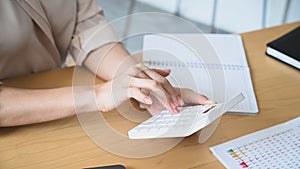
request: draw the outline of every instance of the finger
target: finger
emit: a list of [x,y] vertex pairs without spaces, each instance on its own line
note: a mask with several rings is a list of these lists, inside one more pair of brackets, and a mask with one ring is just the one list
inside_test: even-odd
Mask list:
[[151,79],[144,79],[136,78],[132,78],[131,82],[130,83],[130,87],[132,87],[146,89],[150,90],[152,95],[156,97],[162,105],[164,105],[170,112],[174,113],[178,113],[178,110],[176,105],[172,102],[170,97],[169,95],[161,85],[157,82]]
[[[165,109],[159,102],[155,97],[152,97],[152,99],[153,103],[151,105],[143,104],[142,104],[145,109],[147,109],[148,112],[153,116],[154,116],[158,114],[164,109]],[[151,93],[147,90],[143,89],[141,89],[141,92],[149,96],[150,94]]]
[[128,75],[135,77],[136,76],[141,72],[143,71],[140,69],[140,68],[135,65],[136,66],[133,66],[129,68],[128,69],[126,72]]
[[[151,96],[150,91],[144,89],[140,89],[142,93],[143,93],[148,96],[150,96],[152,99],[153,103],[150,105],[144,105],[144,106],[150,113],[150,114],[154,115],[161,112],[164,108],[165,110],[165,107],[159,103],[159,101],[154,97],[152,97]],[[183,102],[182,105],[184,105],[184,102],[182,101]]]
[[[142,79],[136,80],[135,76],[141,72],[141,70],[149,69],[145,66],[142,65],[144,64],[139,64],[131,67],[127,70],[127,74],[132,77],[130,80],[129,86],[133,87],[150,89],[153,93],[154,96],[158,98],[162,105],[171,112],[173,113],[177,113],[179,112],[176,105],[174,105],[174,104],[168,93],[165,90],[165,89],[156,82],[152,80],[147,82],[146,79]],[[134,82],[138,81],[137,82],[137,83]],[[142,67],[143,69],[140,68]]]
[[[141,63],[140,63],[136,65],[130,68],[129,67],[128,74],[129,74],[133,76],[139,75],[138,74],[143,72],[145,70],[149,69],[149,68],[144,65]],[[171,70],[169,69],[159,69],[153,68],[149,70],[151,70],[165,77],[169,75]]]
[[[151,68],[153,69],[149,69],[155,72],[164,77],[166,77],[170,75],[171,70],[169,69],[159,69]],[[138,73],[136,77],[145,78],[151,78],[149,76],[142,71],[139,73]]]
[[145,79],[150,79],[150,77],[143,72],[144,71],[140,69],[140,66],[139,68],[136,64],[135,66],[131,67],[127,70],[127,74],[133,77],[137,77]]
[[[146,75],[140,65],[142,64],[140,63],[136,65],[131,67],[127,70],[127,74],[134,77],[149,78],[151,78],[147,75]],[[147,69],[145,66],[144,69]]]
[[145,70],[144,72],[152,79],[159,82],[161,85],[170,96],[170,97],[172,101],[174,105],[175,103],[175,106],[182,106],[182,105],[179,99],[180,97],[180,93],[178,93],[166,78],[155,72],[151,70]]
[[215,102],[211,100],[209,100],[206,96],[199,94],[198,95],[198,103],[201,104],[205,105],[208,104],[214,104]]
[[164,77],[166,77],[170,74],[171,70],[169,69],[164,69],[166,70],[152,68],[151,70],[152,70]]
[[216,103],[214,101],[210,100],[204,95],[198,93],[190,89],[181,89],[181,95],[186,105],[187,104],[199,104],[203,105]]
[[157,115],[166,108],[163,107],[161,106],[155,106],[151,105],[150,107],[148,104],[146,108],[149,113],[153,116]]
[[153,103],[151,98],[147,95],[146,95],[139,90],[138,88],[132,88],[134,87],[128,89],[128,96],[129,98],[133,98],[142,103],[146,105],[151,105]]
[[179,94],[172,86],[167,79],[154,71],[148,68],[144,65],[142,64],[138,64],[137,67],[138,67],[145,72],[145,74],[149,76],[152,79],[160,83],[162,86],[170,96],[170,97],[172,101],[175,106],[181,106],[180,101],[178,99]]
[[135,76],[136,77],[137,77],[145,79],[149,79],[151,78],[142,71]]
[[166,108],[160,104],[154,97],[153,99],[153,104],[149,105],[143,104],[144,106],[151,115],[154,116],[158,114]]
[[150,91],[148,90],[146,90],[142,88],[140,89],[143,94],[144,92],[144,94],[149,96],[150,95]]

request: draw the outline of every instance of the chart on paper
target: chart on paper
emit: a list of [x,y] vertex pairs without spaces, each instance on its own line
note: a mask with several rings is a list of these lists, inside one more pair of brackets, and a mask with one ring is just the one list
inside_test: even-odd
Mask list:
[[211,146],[211,150],[218,159],[228,168],[276,168],[280,169],[291,168],[300,168],[300,117],[297,118],[286,123],[253,133],[225,143],[212,147]]

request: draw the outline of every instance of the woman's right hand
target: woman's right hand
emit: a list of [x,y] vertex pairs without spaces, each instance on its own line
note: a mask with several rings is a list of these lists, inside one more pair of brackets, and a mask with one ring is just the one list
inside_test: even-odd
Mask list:
[[124,72],[107,82],[96,86],[96,95],[98,106],[101,111],[107,111],[111,110],[115,108],[128,99],[133,98],[142,103],[149,106],[153,104],[153,102],[157,102],[168,110],[173,113],[178,113],[178,107],[183,105],[183,101],[180,96],[176,89],[170,84],[168,80],[157,71],[151,69],[140,63],[131,67]]

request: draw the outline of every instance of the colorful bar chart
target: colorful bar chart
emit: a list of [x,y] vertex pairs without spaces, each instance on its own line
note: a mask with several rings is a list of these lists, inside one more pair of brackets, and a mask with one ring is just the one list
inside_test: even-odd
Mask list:
[[228,168],[238,169],[245,168],[253,169],[260,168],[281,169],[300,168],[300,116],[298,118],[282,124],[263,130],[238,138],[233,140],[210,148],[216,157]]

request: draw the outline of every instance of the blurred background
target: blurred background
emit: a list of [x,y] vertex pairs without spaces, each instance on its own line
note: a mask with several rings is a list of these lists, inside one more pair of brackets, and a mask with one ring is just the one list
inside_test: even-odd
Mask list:
[[[97,0],[98,4],[104,8],[107,19],[111,21],[126,15],[141,12],[163,12],[177,15],[192,22],[205,32],[220,32],[237,33],[246,32],[267,27],[278,25],[285,23],[300,21],[300,0]],[[148,18],[151,20],[158,18]]]
[[[292,22],[300,21],[300,0],[97,0],[98,5],[102,7],[105,13],[106,19],[110,21],[115,21],[120,18],[132,14],[143,12],[157,12],[171,14],[187,20],[205,33],[241,33]],[[120,24],[116,25],[116,31],[124,35],[137,31],[133,28],[147,29],[156,28],[158,27],[163,30],[168,29],[178,30],[186,31],[185,24],[178,22],[178,19],[165,19],[149,15],[149,17],[142,17],[143,21],[140,25],[141,20],[137,21],[133,20],[126,20]],[[122,41],[131,53],[139,52],[142,48],[143,40],[143,36],[132,36]],[[74,63],[71,58],[67,60],[68,65],[73,65]]]
[[[241,33],[278,25],[291,22],[300,21],[300,0],[97,0],[98,5],[102,7],[105,13],[107,20],[114,21],[119,18],[132,14],[143,12],[158,12],[176,15],[189,21],[200,29],[203,33]],[[143,24],[136,24],[137,21],[129,20],[116,26],[117,31],[126,34],[130,34],[130,31],[135,32],[134,27],[147,27],[146,29],[158,27],[162,29],[177,26],[173,29],[181,30],[185,31],[184,24],[179,24],[177,19],[168,19],[167,21],[158,17],[152,17],[150,14],[149,17],[143,17]],[[141,50],[142,46],[142,37],[137,36],[135,37],[131,36],[131,37],[123,41],[129,51],[133,52]],[[134,23],[134,26],[130,25]]]

